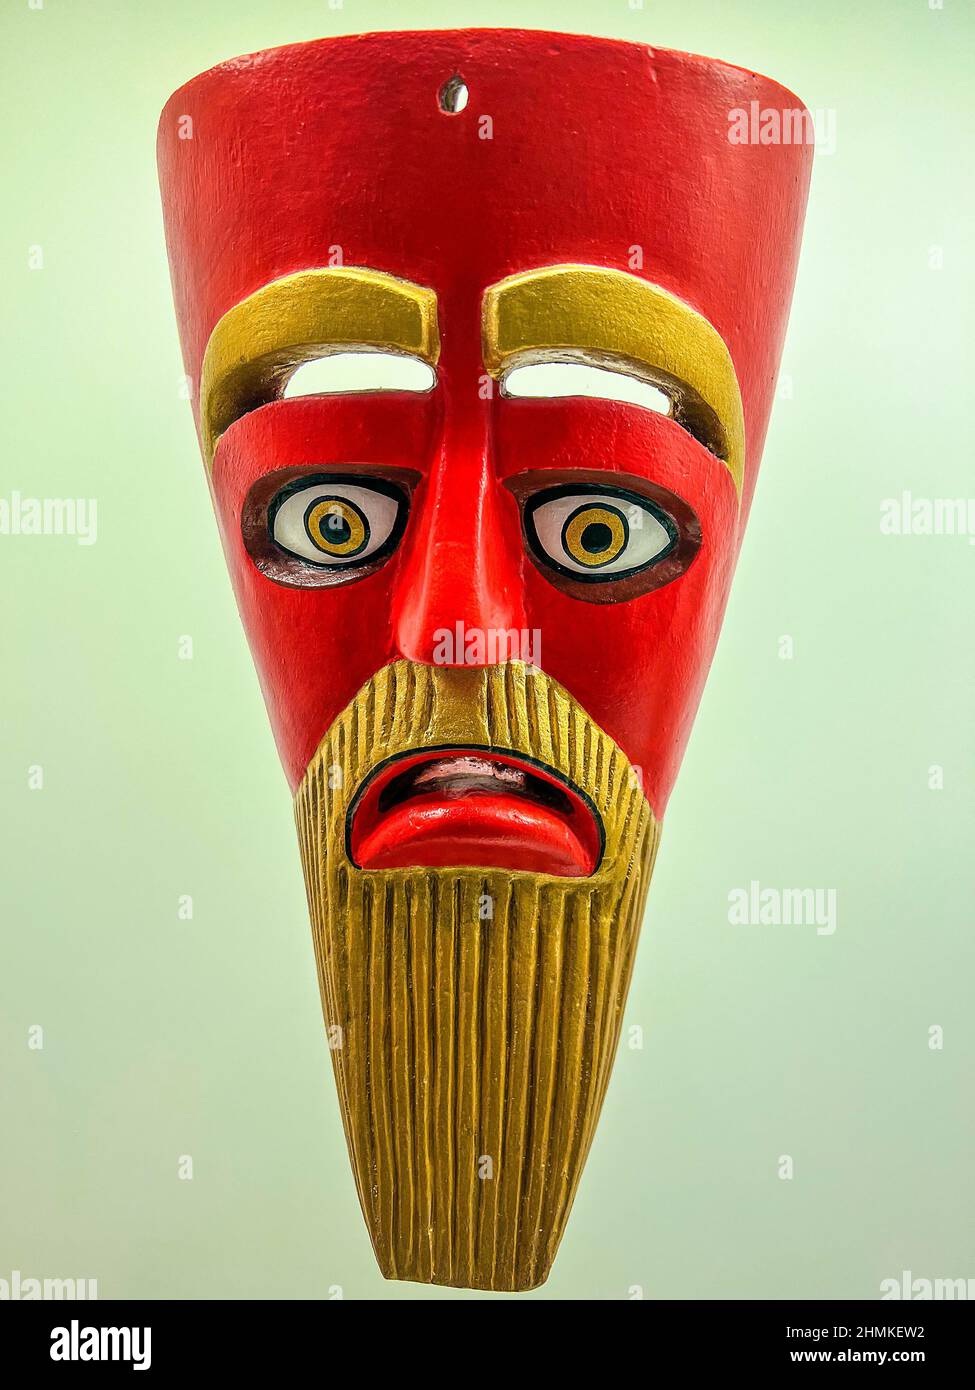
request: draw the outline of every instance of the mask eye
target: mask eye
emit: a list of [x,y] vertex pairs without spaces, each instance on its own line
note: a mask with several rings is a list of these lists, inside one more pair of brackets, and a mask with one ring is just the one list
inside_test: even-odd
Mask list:
[[405,495],[396,487],[379,479],[355,480],[326,476],[311,479],[306,476],[296,480],[277,493],[268,506],[268,532],[271,540],[279,550],[308,564],[325,569],[357,568],[381,559],[393,549],[405,524],[407,505]]
[[598,485],[572,486],[546,490],[531,497],[525,505],[525,524],[528,540],[539,559],[560,574],[582,583],[597,583],[623,579],[651,568],[671,555],[678,546],[679,530],[674,518],[647,498],[627,490]]

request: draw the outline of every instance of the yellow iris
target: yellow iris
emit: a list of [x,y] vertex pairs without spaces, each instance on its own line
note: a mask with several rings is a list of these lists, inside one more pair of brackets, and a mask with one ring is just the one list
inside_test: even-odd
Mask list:
[[567,554],[577,563],[589,567],[600,567],[615,560],[625,548],[628,540],[628,527],[623,517],[616,509],[603,506],[591,505],[582,508],[568,519],[563,531],[562,540]]
[[313,543],[327,555],[338,558],[348,557],[357,553],[365,544],[368,538],[368,528],[365,518],[355,505],[344,499],[332,497],[319,500],[308,511],[305,518],[306,530]]

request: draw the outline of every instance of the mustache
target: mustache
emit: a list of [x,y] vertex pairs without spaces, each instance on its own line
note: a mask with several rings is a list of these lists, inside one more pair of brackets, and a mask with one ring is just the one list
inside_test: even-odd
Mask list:
[[550,770],[570,786],[581,789],[602,825],[602,865],[589,881],[596,888],[603,874],[613,877],[636,856],[640,821],[648,809],[638,774],[619,747],[561,685],[538,668],[516,660],[489,667],[436,667],[400,660],[379,670],[333,723],[310,762],[294,799],[300,835],[303,821],[313,817],[330,869],[357,872],[348,844],[348,813],[377,768],[406,754],[444,749],[501,750],[519,755]]
[[[516,661],[492,668],[435,668],[400,661],[377,672],[328,730],[296,793],[295,808],[327,1034],[357,1192],[380,1268],[386,1277],[480,1289],[525,1290],[544,1282],[554,1259],[597,1122],[617,1045],[659,829],[627,757],[555,680]],[[381,762],[405,750],[445,746],[502,746],[538,758],[590,795],[604,823],[606,852],[596,872],[585,878],[560,878],[537,872],[447,866],[358,870],[348,855],[343,826],[357,790]]]

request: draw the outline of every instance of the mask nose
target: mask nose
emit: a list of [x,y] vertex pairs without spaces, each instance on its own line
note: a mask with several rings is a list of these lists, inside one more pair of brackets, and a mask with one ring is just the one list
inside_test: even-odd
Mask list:
[[[422,664],[454,666],[488,664],[486,660],[469,660],[468,651],[496,651],[496,634],[526,628],[522,589],[520,532],[515,501],[503,490],[490,469],[485,439],[451,439],[446,433],[438,457],[428,478],[417,490],[415,506],[419,508],[410,546],[398,576],[392,614],[394,638],[401,656]],[[481,635],[470,648],[466,644],[471,633]]]

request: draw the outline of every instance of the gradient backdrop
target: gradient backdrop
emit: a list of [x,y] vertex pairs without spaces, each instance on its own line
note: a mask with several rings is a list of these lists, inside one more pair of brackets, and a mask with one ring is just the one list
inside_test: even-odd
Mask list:
[[[833,0],[813,6],[794,0],[559,0],[344,0],[155,0],[145,3],[7,0],[0,25],[4,113],[0,250],[5,288],[0,496],[96,498],[98,540],[0,534],[4,658],[0,710],[0,1276],[96,1277],[101,1297],[485,1298],[381,1281],[357,1205],[325,1046],[292,810],[225,572],[183,388],[153,160],[156,116],[172,89],[216,61],[259,48],[331,34],[402,27],[492,25],[573,29],[707,53],[767,72],[835,121],[835,150],[818,156],[783,373],[755,505],[722,639],[667,821],[613,1083],[561,1254],[539,1298],[878,1297],[885,1277],[972,1278],[973,681],[973,546],[968,535],[887,535],[880,528],[885,498],[967,498],[971,493],[971,309],[974,11],[962,0]],[[730,924],[729,893],[751,884],[836,891],[836,927]]]

